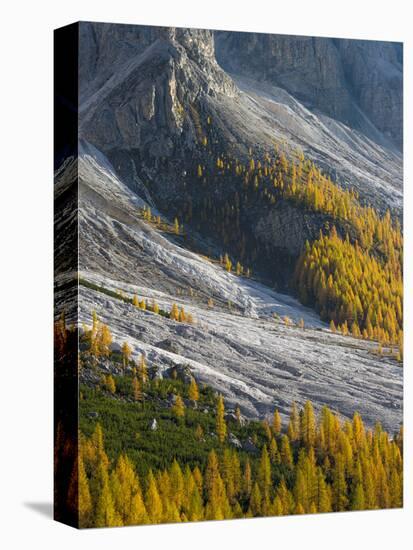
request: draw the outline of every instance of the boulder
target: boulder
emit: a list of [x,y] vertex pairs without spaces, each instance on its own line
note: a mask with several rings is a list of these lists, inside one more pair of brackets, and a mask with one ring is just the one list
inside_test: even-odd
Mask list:
[[180,346],[173,340],[169,338],[166,339],[161,341],[155,344],[156,346],[157,347],[169,352],[177,354],[181,353],[180,352]]
[[232,445],[238,448],[242,448],[242,445],[238,438],[233,434],[231,433],[229,433],[228,438],[228,442]]
[[192,371],[188,365],[179,365],[181,364],[168,368],[165,373],[165,376],[171,378],[175,377],[174,373],[176,373],[176,378],[183,381],[185,384],[189,384],[193,377]]

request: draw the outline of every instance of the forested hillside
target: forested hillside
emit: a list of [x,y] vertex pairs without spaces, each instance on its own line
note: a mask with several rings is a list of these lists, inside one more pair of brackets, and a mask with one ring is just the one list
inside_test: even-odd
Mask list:
[[[82,527],[92,527],[250,517],[398,507],[402,506],[403,468],[403,432],[389,436],[378,423],[373,430],[366,429],[359,414],[355,412],[352,421],[342,421],[338,413],[325,406],[317,417],[309,400],[301,410],[293,402],[288,422],[284,425],[277,409],[269,421],[246,421],[238,407],[228,412],[222,397],[205,385],[198,385],[189,368],[171,370],[166,378],[158,378],[154,369],[148,369],[143,356],[137,363],[131,359],[131,350],[126,341],[118,353],[109,352],[110,329],[96,324],[81,336],[82,350],[79,360],[80,378],[80,444],[78,460],[74,466],[73,479],[79,482],[79,522]],[[63,353],[72,329],[63,330],[62,321],[56,325],[58,353]],[[67,445],[61,432],[57,445]],[[118,374],[102,374],[109,370]]]
[[[239,275],[257,273],[273,282],[283,284],[282,274],[290,291],[296,290],[302,303],[316,307],[323,320],[330,321],[345,334],[351,332],[353,336],[374,339],[381,343],[402,345],[403,329],[402,301],[403,297],[402,271],[403,255],[403,239],[399,220],[392,218],[389,211],[381,215],[373,207],[361,204],[357,192],[351,189],[343,190],[298,151],[289,151],[283,144],[275,143],[273,151],[260,158],[250,148],[246,162],[216,151],[209,143],[216,143],[212,119],[208,117],[208,127],[199,130],[199,140],[208,153],[209,161],[192,167],[186,179],[185,192],[174,202],[175,222],[184,233],[186,225],[222,244],[222,249],[231,253],[220,258],[226,269]],[[311,229],[300,236],[303,252],[296,261],[293,250],[289,255],[266,245],[267,236],[253,228],[258,220],[276,208],[285,209],[290,203],[303,214],[310,211]],[[219,193],[224,199],[218,203],[212,198]],[[286,264],[280,269],[279,264],[286,259]]]

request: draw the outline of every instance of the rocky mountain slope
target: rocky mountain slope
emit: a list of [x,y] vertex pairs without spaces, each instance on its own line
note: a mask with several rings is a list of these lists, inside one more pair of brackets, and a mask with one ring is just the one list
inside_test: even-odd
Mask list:
[[[375,73],[390,75],[380,87],[390,97],[397,96],[401,102],[400,78],[400,53],[398,45],[382,44],[376,50],[368,43],[346,44],[324,39],[223,33],[204,30],[164,28],[82,23],[80,29],[80,136],[105,154],[122,180],[134,191],[143,196],[172,218],[178,216],[182,222],[183,211],[191,207],[195,220],[184,219],[194,229],[212,192],[217,204],[231,203],[238,192],[235,182],[228,178],[224,186],[205,192],[193,185],[197,165],[212,168],[220,154],[247,164],[250,157],[261,158],[278,143],[291,154],[298,150],[345,188],[351,187],[359,193],[361,200],[373,205],[383,213],[388,207],[399,217],[402,203],[402,161],[396,138],[387,133],[385,120],[398,122],[394,109],[382,114],[382,122],[375,125],[376,118],[363,111],[363,102],[355,98],[363,95],[362,78],[356,79],[363,59]],[[240,228],[250,239],[246,247],[254,251],[254,258],[241,258],[271,283],[286,291],[297,258],[307,239],[312,241],[330,220],[328,216],[311,213],[282,204],[270,209],[258,202],[241,213]],[[207,237],[221,247],[221,238],[212,227]],[[264,50],[273,52],[262,56],[262,70],[258,78],[257,55]],[[237,256],[237,242],[231,242],[226,250]],[[322,59],[323,72],[302,68],[305,63],[311,68],[319,67]],[[315,98],[325,106],[321,111]],[[361,82],[359,90],[353,81]]]
[[[80,304],[79,322],[90,325],[92,310],[96,311],[100,319],[111,328],[116,347],[126,340],[132,345],[134,358],[144,353],[150,367],[156,367],[160,373],[174,365],[189,365],[198,380],[206,382],[224,395],[228,406],[240,405],[244,414],[250,417],[269,417],[276,406],[286,416],[292,399],[301,404],[311,398],[317,410],[325,403],[349,417],[356,408],[370,426],[380,418],[387,429],[396,430],[401,420],[402,370],[393,358],[376,356],[375,344],[331,333],[312,311],[303,307],[291,297],[277,293],[255,281],[228,273],[219,265],[184,248],[181,238],[159,230],[139,217],[139,209],[146,204],[118,178],[107,159],[91,145],[83,144],[79,165]],[[115,294],[120,291],[122,297],[131,297],[135,294],[151,303],[154,298],[161,308],[168,311],[176,301],[194,316],[194,324],[179,323],[147,311],[142,311]],[[279,318],[286,315],[296,323],[303,318],[305,329],[286,325]],[[62,286],[70,275],[65,275],[58,281]],[[215,306],[207,305],[211,297]]]
[[81,135],[105,153],[124,178],[135,172],[149,179],[154,167],[164,193],[166,188],[174,194],[180,183],[185,159],[197,152],[200,132],[210,115],[216,128],[216,150],[235,152],[242,159],[252,145],[259,153],[272,148],[274,139],[286,140],[293,147],[299,147],[344,185],[352,185],[367,199],[382,209],[400,207],[402,194],[401,127],[402,100],[401,45],[393,44],[241,33],[215,33],[211,31],[82,23],[80,45],[80,105]]
[[[64,289],[80,275],[79,313],[68,307],[68,321],[90,324],[93,309],[111,329],[117,347],[127,340],[133,347],[134,358],[143,352],[150,366],[161,372],[173,365],[189,365],[197,377],[223,393],[229,406],[239,405],[248,417],[267,417],[277,406],[285,416],[292,399],[302,405],[309,398],[318,410],[324,403],[348,417],[357,409],[370,427],[379,418],[388,430],[397,430],[402,418],[402,369],[388,351],[379,357],[376,343],[333,334],[314,313],[274,287],[286,289],[298,256],[307,240],[313,241],[330,220],[328,215],[282,200],[271,206],[260,196],[246,205],[238,224],[257,249],[255,271],[262,277],[251,279],[226,272],[216,259],[227,249],[215,230],[199,223],[205,201],[231,211],[238,190],[235,176],[227,175],[224,182],[200,188],[196,168],[214,167],[218,159],[235,159],[247,165],[252,156],[259,159],[279,145],[287,152],[301,151],[342,186],[356,188],[362,200],[400,216],[402,200],[402,167],[400,125],[401,92],[400,88],[401,54],[399,46],[382,44],[376,49],[369,44],[320,39],[220,33],[212,31],[82,23],[80,27],[79,160],[68,159],[56,175],[56,196],[61,199],[55,216],[58,227],[67,212],[65,197],[78,198],[79,234],[79,265],[65,264],[62,256],[57,279],[57,298],[65,299]],[[155,299],[166,312],[177,302],[193,315],[195,323],[181,323],[132,306],[129,299],[135,294],[149,302]],[[190,205],[196,215],[174,234],[173,218]],[[367,62],[375,86],[361,74]],[[65,226],[64,239],[70,239],[73,216]],[[262,72],[256,65],[257,54],[262,55]],[[151,208],[150,222],[142,213]],[[162,223],[154,224],[151,216],[159,217]],[[286,315],[293,323],[282,322]]]
[[371,41],[363,41],[233,32],[216,32],[216,54],[219,62],[228,72],[257,80],[260,84],[264,82],[282,88],[313,111],[337,120],[358,131],[380,144],[390,147],[392,143],[399,149],[402,143],[402,44]]

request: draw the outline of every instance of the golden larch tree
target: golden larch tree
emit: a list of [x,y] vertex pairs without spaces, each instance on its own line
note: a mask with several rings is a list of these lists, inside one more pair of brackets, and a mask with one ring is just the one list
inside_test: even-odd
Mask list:
[[281,433],[281,429],[282,423],[280,414],[278,410],[279,409],[275,409],[273,417],[273,425],[272,423],[273,430],[275,435],[279,435]]
[[185,415],[185,406],[182,398],[179,394],[175,397],[175,401],[173,406],[172,409],[173,414],[179,419],[179,418],[183,418]]
[[226,438],[227,432],[227,428],[225,418],[225,409],[223,395],[219,395],[217,403],[216,416],[216,428],[218,439],[222,444]]
[[199,390],[196,382],[194,377],[192,377],[191,380],[188,392],[189,399],[196,402],[199,400]]
[[131,358],[132,352],[132,347],[125,341],[122,345],[121,349],[123,369],[125,370],[128,365]]

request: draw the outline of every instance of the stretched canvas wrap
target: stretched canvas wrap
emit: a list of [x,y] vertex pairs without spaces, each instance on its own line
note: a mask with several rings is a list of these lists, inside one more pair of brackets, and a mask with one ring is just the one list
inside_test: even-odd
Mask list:
[[81,22],[55,31],[55,518],[61,522],[84,528],[396,508],[402,506],[403,468],[402,393],[403,387],[402,176],[402,43]]

